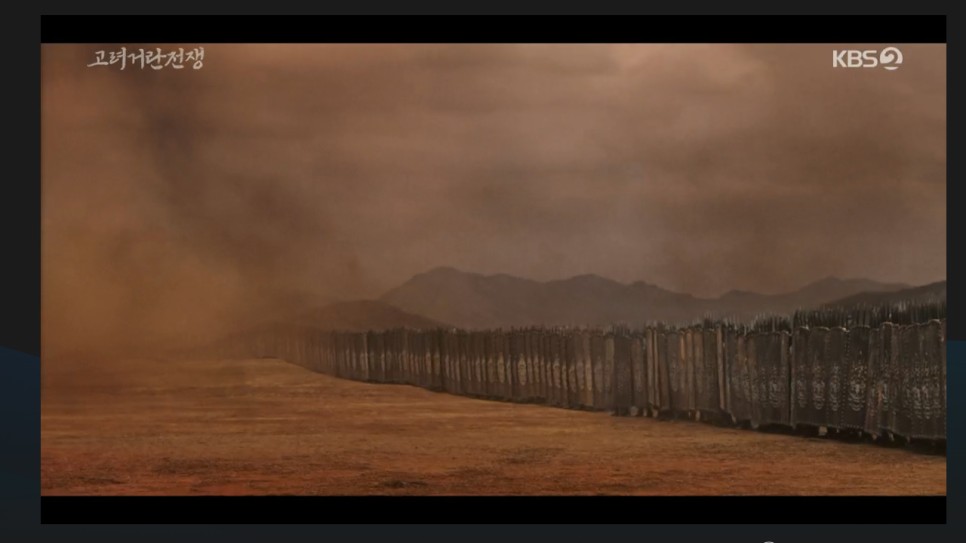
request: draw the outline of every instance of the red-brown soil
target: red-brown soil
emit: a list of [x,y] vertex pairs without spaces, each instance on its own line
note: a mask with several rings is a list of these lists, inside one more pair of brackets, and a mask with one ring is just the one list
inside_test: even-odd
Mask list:
[[42,402],[42,495],[435,494],[639,494],[643,495],[946,494],[946,459],[900,449],[716,427],[688,421],[664,421],[463,398],[407,386],[358,383],[316,374],[279,360],[224,360],[178,361],[161,359],[77,365],[70,371],[45,366]]

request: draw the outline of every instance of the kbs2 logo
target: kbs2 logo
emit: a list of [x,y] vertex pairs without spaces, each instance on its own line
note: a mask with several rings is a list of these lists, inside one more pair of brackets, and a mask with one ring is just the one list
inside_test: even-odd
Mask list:
[[883,67],[884,69],[892,71],[897,70],[903,61],[903,56],[900,50],[895,47],[886,47],[880,51],[872,50],[833,50],[833,55],[832,66],[835,68],[843,67],[848,68],[870,68]]

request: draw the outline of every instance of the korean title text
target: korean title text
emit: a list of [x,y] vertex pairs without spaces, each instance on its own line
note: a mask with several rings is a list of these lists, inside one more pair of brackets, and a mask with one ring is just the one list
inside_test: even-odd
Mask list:
[[188,50],[181,48],[165,52],[161,48],[149,49],[140,48],[135,50],[122,47],[116,51],[108,51],[100,50],[95,52],[94,62],[90,63],[86,67],[107,66],[112,66],[122,70],[126,68],[136,68],[141,69],[150,68],[156,70],[167,68],[178,70],[190,65],[193,69],[198,70],[203,66],[204,54],[204,47],[199,47]]

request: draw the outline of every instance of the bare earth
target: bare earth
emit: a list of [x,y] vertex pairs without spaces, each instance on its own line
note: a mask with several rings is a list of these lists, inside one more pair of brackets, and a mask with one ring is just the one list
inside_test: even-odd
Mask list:
[[946,494],[946,458],[897,449],[723,428],[686,421],[672,422],[462,398],[407,386],[364,384],[319,375],[279,360],[207,361],[145,360],[79,365],[70,373],[45,366],[42,401],[42,495],[225,495],[256,494],[344,495],[353,494],[498,494],[783,495]]

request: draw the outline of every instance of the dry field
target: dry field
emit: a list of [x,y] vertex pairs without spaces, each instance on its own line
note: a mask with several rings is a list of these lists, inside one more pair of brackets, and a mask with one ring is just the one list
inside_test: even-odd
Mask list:
[[224,495],[259,494],[337,495],[360,494],[632,494],[647,495],[946,494],[946,458],[898,449],[723,428],[683,421],[663,421],[462,398],[406,386],[364,384],[316,374],[279,360],[209,361],[140,360],[71,364],[71,372],[45,364],[42,391],[42,495]]

